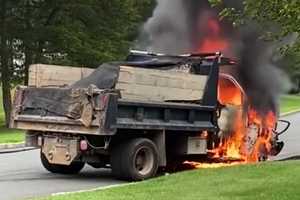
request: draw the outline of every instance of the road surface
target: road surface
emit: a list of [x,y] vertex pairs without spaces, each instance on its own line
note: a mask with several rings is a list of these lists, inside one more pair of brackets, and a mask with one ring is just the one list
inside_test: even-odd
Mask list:
[[[39,159],[39,151],[36,150],[32,151],[9,154],[0,154],[0,200],[17,200],[32,197],[48,195],[53,193],[73,191],[88,189],[122,183],[116,180],[112,178],[109,170],[97,170],[87,167],[79,175],[73,176],[56,175],[48,173],[41,165]],[[298,155],[300,155],[300,113],[286,117],[285,119],[290,120],[292,124],[287,134],[281,136],[281,138],[286,144],[281,154],[276,159],[282,159]]]
[[290,158],[297,156],[298,158],[300,155],[300,113],[292,115],[291,115],[284,118],[286,120],[287,120],[291,122],[291,125],[289,129],[286,133],[281,136],[280,135],[280,140],[283,140],[285,143],[285,145],[283,149],[279,155],[275,158],[278,160]]
[[43,196],[59,192],[64,192],[88,189],[122,183],[119,181],[115,180],[111,177],[110,170],[96,170],[90,167],[86,166],[82,172],[78,175],[64,176],[66,175],[57,175],[48,173],[41,165],[39,159],[39,151],[37,150],[10,154],[0,154],[0,200],[16,200],[39,196]]

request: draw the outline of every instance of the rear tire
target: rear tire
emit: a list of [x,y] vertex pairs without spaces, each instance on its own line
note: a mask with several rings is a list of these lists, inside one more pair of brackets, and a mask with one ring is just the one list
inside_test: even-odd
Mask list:
[[49,163],[49,162],[46,157],[42,152],[40,152],[40,156],[41,162],[44,168],[50,172],[52,173],[63,174],[76,174],[80,172],[83,168],[85,164],[84,162],[73,162],[69,165],[63,165],[53,164]]
[[111,162],[112,172],[114,176],[122,180],[139,181],[143,180],[148,179],[155,176],[157,172],[158,168],[158,151],[156,146],[151,140],[144,138],[139,138],[137,139],[133,139],[122,144],[117,146],[114,146],[112,151],[111,158]]

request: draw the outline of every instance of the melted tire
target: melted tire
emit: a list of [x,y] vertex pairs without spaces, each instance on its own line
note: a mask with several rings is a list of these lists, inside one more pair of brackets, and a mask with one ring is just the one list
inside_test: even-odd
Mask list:
[[158,170],[158,151],[156,146],[151,140],[144,138],[140,138],[136,139],[133,139],[122,144],[114,147],[112,151],[111,160],[112,172],[115,177],[119,179],[133,181],[140,181],[151,178],[155,176]]
[[83,168],[85,164],[84,162],[73,162],[69,165],[63,165],[53,164],[49,163],[49,162],[44,154],[41,151],[40,156],[41,162],[44,168],[50,172],[52,173],[61,174],[78,174]]

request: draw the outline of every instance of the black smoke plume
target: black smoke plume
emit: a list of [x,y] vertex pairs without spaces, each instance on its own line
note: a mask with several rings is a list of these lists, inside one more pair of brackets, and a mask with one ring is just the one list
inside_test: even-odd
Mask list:
[[[237,78],[245,90],[249,101],[254,108],[264,114],[268,111],[272,110],[278,114],[278,101],[281,90],[280,77],[280,72],[276,66],[272,63],[273,51],[272,52],[273,45],[260,39],[261,34],[256,30],[260,30],[253,22],[249,25],[238,28],[233,27],[231,22],[225,21],[219,21],[218,11],[216,8],[212,8],[207,0],[157,0],[157,6],[154,11],[152,16],[145,24],[140,38],[139,47],[152,52],[172,54],[193,53],[198,52],[199,48],[206,38],[212,35],[214,30],[207,26],[207,21],[211,19],[216,19],[220,27],[219,37],[226,39],[230,44],[227,48],[222,50],[225,56],[232,57],[238,60],[238,65],[236,69]],[[242,1],[236,0],[227,0],[223,2],[223,6],[235,7],[237,9],[242,9]]]

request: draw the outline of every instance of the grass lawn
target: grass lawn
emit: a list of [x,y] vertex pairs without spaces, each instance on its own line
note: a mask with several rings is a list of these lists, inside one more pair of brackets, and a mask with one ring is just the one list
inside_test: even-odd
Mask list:
[[295,96],[293,95],[286,95],[282,97],[281,102],[281,111],[282,113],[289,112],[295,110],[300,109],[300,95]]
[[19,130],[9,129],[5,127],[5,122],[3,106],[2,101],[2,94],[0,91],[0,144],[7,143],[16,143],[24,141],[24,132]]
[[2,126],[1,128],[0,126],[0,144],[7,143],[19,143],[23,141],[25,137],[24,132],[20,131],[21,130],[8,129]]
[[252,165],[239,166],[215,169],[204,169],[189,171],[162,177],[148,181],[130,185],[102,190],[59,196],[54,196],[34,199],[37,200],[100,200],[134,200],[138,199],[153,200],[158,200],[162,199],[171,200],[224,200],[264,200],[268,199],[277,200],[282,200],[299,199],[300,195],[300,161],[290,161],[286,162],[277,162]]

